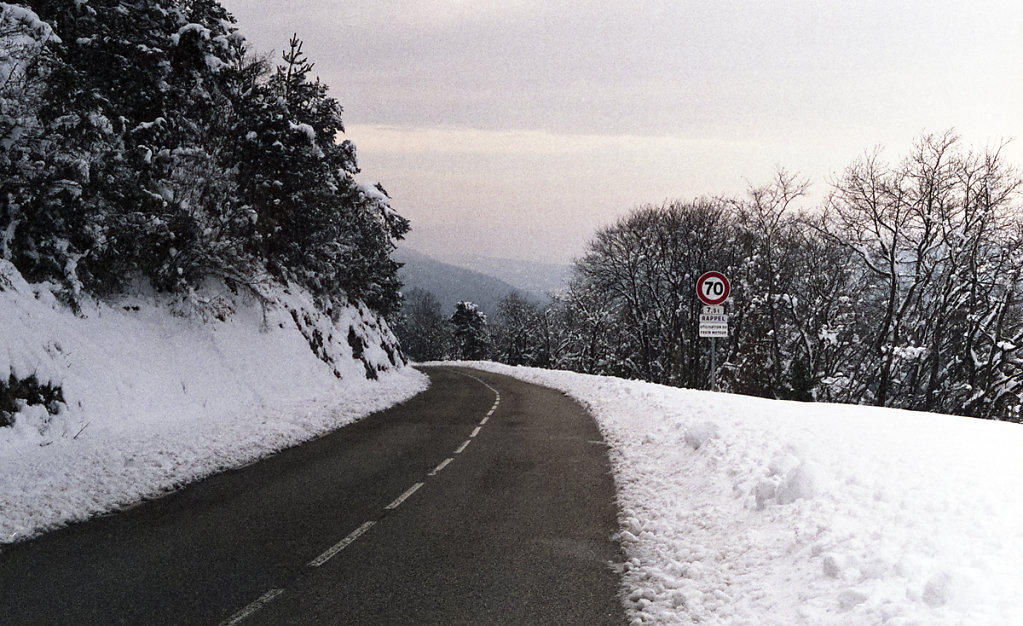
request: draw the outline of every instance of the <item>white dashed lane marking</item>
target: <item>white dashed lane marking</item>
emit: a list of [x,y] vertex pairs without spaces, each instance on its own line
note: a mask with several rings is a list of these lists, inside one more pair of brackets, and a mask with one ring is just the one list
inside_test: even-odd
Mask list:
[[[354,542],[376,524],[376,519],[364,523],[353,531],[343,539],[328,549],[307,565],[310,567],[320,567]],[[274,589],[270,590],[223,622],[220,626],[235,626],[258,611],[279,596],[284,593],[284,589]],[[471,374],[462,374],[475,380],[483,385],[495,394],[495,400],[492,406],[467,439],[455,450],[454,454],[461,454],[481,431],[482,427],[496,411],[501,401],[501,395],[496,389],[479,378]],[[425,484],[419,481],[384,508],[393,511]],[[452,462],[455,458],[449,457],[440,462],[427,476],[435,476]]]
[[399,506],[408,498],[420,488],[424,485],[423,481],[415,484],[407,490],[401,495],[388,505],[384,509],[391,510],[395,509]]
[[443,461],[428,474],[428,476],[434,476],[444,469],[447,465],[453,461],[453,458],[448,457]]
[[254,601],[236,613],[227,620],[220,625],[222,626],[233,626],[239,623],[259,610],[284,592],[284,589],[271,589]]
[[376,523],[375,521],[368,521],[360,526],[339,542],[330,548],[308,564],[311,567],[319,567],[347,547]]

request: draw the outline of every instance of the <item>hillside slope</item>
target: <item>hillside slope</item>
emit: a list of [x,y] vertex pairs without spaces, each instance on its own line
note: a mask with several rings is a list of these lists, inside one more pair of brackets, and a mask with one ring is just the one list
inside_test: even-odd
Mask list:
[[386,322],[357,303],[326,316],[316,310],[309,295],[297,288],[267,290],[259,302],[216,287],[185,301],[145,293],[110,304],[86,299],[78,316],[57,301],[47,284],[29,285],[12,265],[0,259],[0,383],[0,425],[0,451],[0,543],[16,540],[68,521],[77,520],[124,505],[295,444],[404,399],[425,388],[425,377],[406,367]]
[[395,260],[405,265],[399,270],[399,277],[404,285],[404,293],[416,288],[431,292],[436,296],[447,314],[453,313],[458,301],[470,301],[478,305],[486,314],[491,315],[495,312],[499,302],[510,293],[517,291],[511,284],[489,275],[438,261],[428,256],[407,248],[400,248],[392,255]]
[[547,301],[550,295],[564,292],[567,288],[571,275],[573,266],[569,264],[556,264],[476,255],[450,260],[453,264],[463,267],[472,268],[476,271],[492,276],[509,284],[538,301]]

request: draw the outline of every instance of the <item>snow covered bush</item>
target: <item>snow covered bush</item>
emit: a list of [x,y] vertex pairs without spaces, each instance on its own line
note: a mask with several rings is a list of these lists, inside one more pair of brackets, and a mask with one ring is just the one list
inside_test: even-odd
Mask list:
[[31,411],[33,406],[45,412],[44,425],[51,415],[56,415],[62,411],[64,403],[62,389],[47,383],[40,383],[33,374],[23,378],[18,378],[13,372],[8,375],[7,381],[0,380],[0,427],[11,426],[17,422],[21,413]]

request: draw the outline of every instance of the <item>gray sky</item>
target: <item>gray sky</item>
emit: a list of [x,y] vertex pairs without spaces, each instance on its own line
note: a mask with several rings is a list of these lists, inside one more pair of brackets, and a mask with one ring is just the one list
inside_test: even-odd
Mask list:
[[779,166],[811,179],[815,203],[833,178],[860,155],[880,144],[889,160],[899,160],[922,133],[957,129],[967,144],[979,150],[1016,137],[1005,153],[1012,163],[1023,167],[1023,3],[1018,0],[807,1],[637,0],[630,2],[547,0],[290,1],[222,0],[256,51],[279,51],[296,31],[315,69],[344,107],[347,135],[357,146],[363,179],[383,182],[398,209],[414,222],[410,245],[439,258],[464,253],[563,262],[580,255],[591,233],[641,204],[743,192],[749,184],[766,184]]

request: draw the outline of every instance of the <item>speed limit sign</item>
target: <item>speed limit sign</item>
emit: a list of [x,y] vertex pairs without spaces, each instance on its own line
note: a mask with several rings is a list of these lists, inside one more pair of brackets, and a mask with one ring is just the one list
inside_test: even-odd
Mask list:
[[722,304],[728,298],[730,291],[730,284],[728,280],[721,272],[711,271],[701,275],[697,282],[697,292],[700,299],[706,306],[714,306]]

